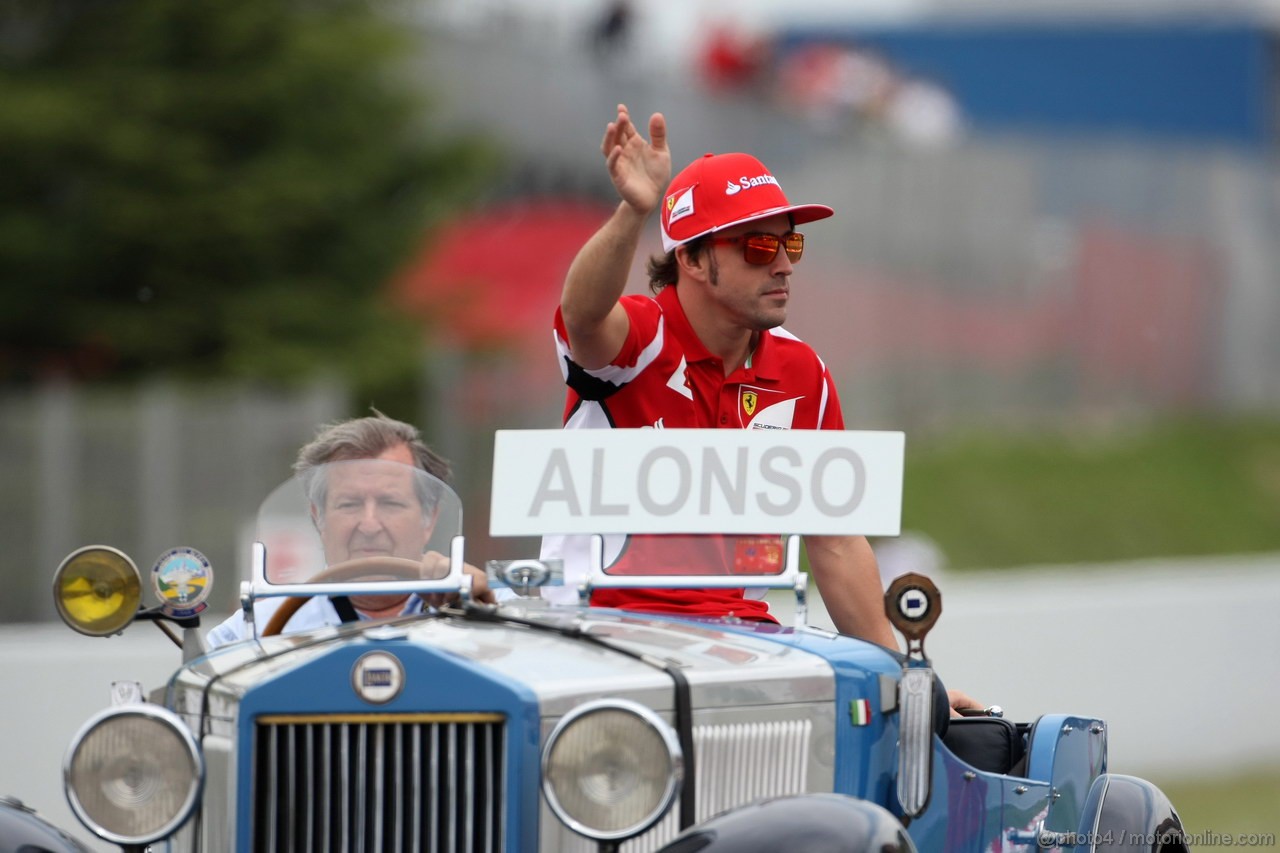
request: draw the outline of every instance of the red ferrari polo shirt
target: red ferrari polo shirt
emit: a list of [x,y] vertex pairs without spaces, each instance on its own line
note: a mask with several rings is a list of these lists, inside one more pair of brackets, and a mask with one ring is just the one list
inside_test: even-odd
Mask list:
[[[565,428],[659,428],[844,429],[836,388],[825,365],[811,347],[780,327],[763,333],[747,364],[725,377],[723,363],[709,352],[695,334],[682,310],[675,286],[667,286],[656,297],[625,295],[621,301],[631,320],[628,336],[616,358],[602,369],[586,370],[574,363],[560,311],[555,316],[556,347],[568,389],[564,418]],[[775,554],[767,536],[720,540],[716,537],[637,536],[606,550],[606,563],[611,571],[659,574],[678,559],[687,564],[692,547],[712,573],[749,572],[763,554]],[[771,619],[764,601],[744,598],[742,588],[681,590],[598,590],[591,601],[599,606],[703,616],[736,616],[749,619]],[[543,555],[583,552],[551,541]],[[575,567],[565,566],[570,579],[576,576]]]

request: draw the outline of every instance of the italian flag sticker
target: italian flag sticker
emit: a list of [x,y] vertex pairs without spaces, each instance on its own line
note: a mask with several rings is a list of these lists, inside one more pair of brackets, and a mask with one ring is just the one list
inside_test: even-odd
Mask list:
[[870,724],[871,720],[871,710],[869,700],[864,699],[851,700],[850,707],[850,712],[852,725],[857,726],[866,726]]

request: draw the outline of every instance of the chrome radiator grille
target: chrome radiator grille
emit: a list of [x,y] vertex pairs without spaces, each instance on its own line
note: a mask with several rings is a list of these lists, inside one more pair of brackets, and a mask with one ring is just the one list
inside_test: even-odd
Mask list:
[[253,831],[254,851],[329,851],[343,853],[419,850],[443,853],[486,853],[503,849],[505,770],[505,718],[498,714],[369,714],[365,715],[280,715],[259,717],[255,730]]

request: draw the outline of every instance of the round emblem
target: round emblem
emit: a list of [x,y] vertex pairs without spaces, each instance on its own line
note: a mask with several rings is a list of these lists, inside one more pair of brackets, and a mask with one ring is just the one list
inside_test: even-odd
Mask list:
[[924,590],[917,587],[908,587],[899,594],[898,607],[904,618],[913,621],[920,621],[926,617],[930,609],[930,601]]
[[941,595],[932,581],[924,575],[908,572],[895,579],[886,591],[884,605],[886,615],[893,626],[901,632],[908,642],[908,655],[914,647],[923,651],[922,643],[924,638],[936,622],[942,611]]
[[204,602],[211,591],[213,575],[210,563],[204,555],[192,548],[180,547],[167,551],[160,555],[153,567],[151,575],[153,587],[167,615],[181,618],[191,616],[206,608]]
[[364,654],[355,663],[352,669],[352,686],[357,695],[363,700],[372,704],[385,704],[398,696],[404,685],[404,669],[399,660],[393,655],[385,652],[377,651]]

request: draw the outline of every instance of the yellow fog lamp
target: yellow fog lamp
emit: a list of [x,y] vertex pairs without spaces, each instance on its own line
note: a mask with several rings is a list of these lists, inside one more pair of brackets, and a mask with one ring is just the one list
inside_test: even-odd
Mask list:
[[134,562],[121,551],[107,546],[88,546],[73,552],[60,565],[54,577],[54,601],[60,617],[68,626],[81,633],[92,636],[106,636],[120,632],[132,622],[136,615],[141,598],[141,576]]
[[627,839],[648,830],[666,813],[678,793],[683,775],[683,757],[675,731],[648,708],[627,700],[600,700],[579,706],[563,718],[548,738],[543,755],[543,791],[553,812],[572,830],[598,841]]

